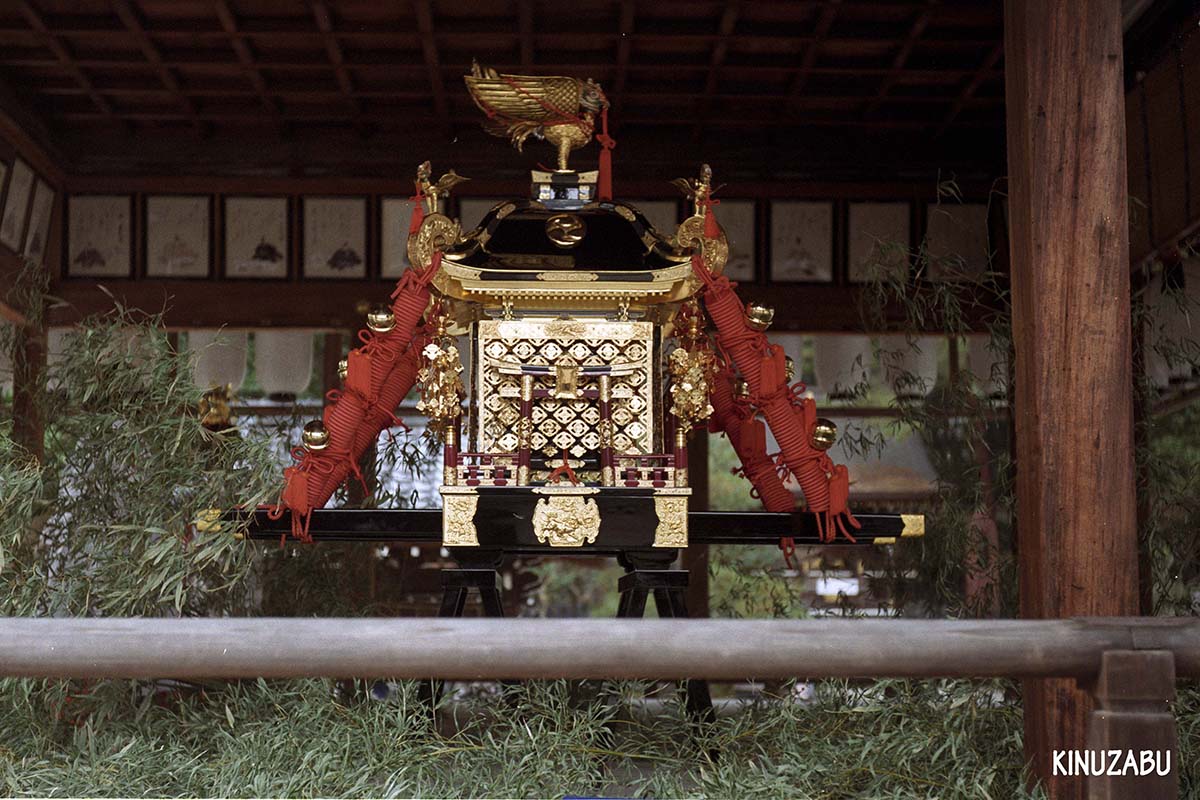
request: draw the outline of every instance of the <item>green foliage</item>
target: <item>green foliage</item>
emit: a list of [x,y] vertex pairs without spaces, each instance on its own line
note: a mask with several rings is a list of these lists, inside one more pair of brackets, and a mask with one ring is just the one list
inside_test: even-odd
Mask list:
[[119,314],[91,321],[67,337],[67,355],[46,370],[47,387],[39,399],[45,425],[45,462],[38,467],[6,435],[0,448],[0,482],[5,488],[0,501],[0,534],[9,567],[0,573],[0,614],[136,615],[245,613],[245,581],[253,562],[214,515],[225,509],[268,501],[277,490],[278,474],[268,441],[210,432],[201,426],[194,410],[200,393],[191,385],[188,358],[173,352],[158,319]]
[[203,694],[157,704],[142,685],[110,682],[65,694],[65,687],[10,681],[0,689],[0,731],[6,734],[0,754],[0,780],[4,794],[80,796],[216,796],[555,797],[567,793],[657,797],[876,797],[1023,798],[1019,708],[1000,700],[1006,686],[995,683],[889,681],[861,686],[838,682],[823,683],[812,704],[762,702],[698,732],[677,704],[668,699],[665,713],[648,720],[619,698],[642,694],[642,687],[618,684],[611,695],[586,698],[565,682],[531,683],[508,690],[506,699],[480,695],[454,708],[457,730],[436,730],[411,684],[403,684],[390,700],[344,707],[331,701],[327,683],[321,681],[259,682],[214,686]]

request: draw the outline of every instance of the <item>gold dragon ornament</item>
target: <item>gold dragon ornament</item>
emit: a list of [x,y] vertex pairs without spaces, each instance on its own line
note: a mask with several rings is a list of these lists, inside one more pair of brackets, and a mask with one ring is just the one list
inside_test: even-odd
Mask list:
[[568,171],[568,153],[589,143],[595,131],[596,115],[608,108],[609,103],[599,84],[593,81],[561,76],[525,76],[502,74],[491,68],[483,68],[473,62],[471,75],[464,76],[467,88],[477,106],[489,117],[483,128],[488,134],[510,139],[519,152],[528,138],[543,139],[557,148],[557,170]]

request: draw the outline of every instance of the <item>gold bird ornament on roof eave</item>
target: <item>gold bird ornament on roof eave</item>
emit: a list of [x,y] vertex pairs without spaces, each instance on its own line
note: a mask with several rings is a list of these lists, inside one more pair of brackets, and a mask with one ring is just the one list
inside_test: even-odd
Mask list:
[[557,166],[560,171],[568,171],[567,161],[570,151],[585,146],[592,138],[595,128],[595,116],[608,107],[609,103],[599,84],[593,81],[561,76],[527,76],[500,74],[493,69],[483,68],[473,61],[471,74],[464,77],[467,88],[477,106],[489,117],[483,128],[489,134],[510,139],[519,152],[529,137],[546,140],[557,148]]

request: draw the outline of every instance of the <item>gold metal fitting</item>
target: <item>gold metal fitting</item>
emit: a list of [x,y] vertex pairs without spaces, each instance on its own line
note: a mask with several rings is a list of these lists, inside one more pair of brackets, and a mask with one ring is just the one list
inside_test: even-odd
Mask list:
[[375,333],[385,333],[391,331],[395,324],[395,317],[390,307],[383,305],[374,305],[367,313],[366,317],[368,328]]
[[793,358],[789,356],[785,356],[785,374],[787,382],[790,383],[795,379],[795,363]]
[[302,433],[302,443],[309,451],[319,451],[324,449],[328,446],[329,438],[329,434],[321,420],[314,420],[305,424]]
[[749,385],[747,381],[741,378],[735,380],[733,387],[733,392],[735,397],[744,398],[749,398],[751,393]]
[[836,423],[826,418],[818,418],[814,424],[811,440],[811,444],[814,449],[825,451],[832,447],[836,441],[838,431]]
[[748,326],[757,331],[766,331],[772,323],[775,311],[771,306],[755,302],[747,305],[745,312],[745,316]]
[[344,358],[337,363],[337,373],[340,380],[344,382],[346,380],[348,373],[348,359]]

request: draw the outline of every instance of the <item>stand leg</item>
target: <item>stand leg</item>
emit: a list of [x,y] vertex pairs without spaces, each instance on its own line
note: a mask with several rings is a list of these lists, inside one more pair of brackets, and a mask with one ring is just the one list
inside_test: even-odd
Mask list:
[[[619,581],[620,601],[617,616],[621,618],[643,618],[648,596],[652,591],[657,612],[660,618],[687,618],[686,592],[688,577],[687,571],[664,569],[639,569],[627,564],[627,572]],[[707,681],[700,679],[688,679],[684,685],[685,705],[690,715],[698,722],[711,722],[716,718]]]
[[[469,568],[443,570],[443,596],[438,616],[444,618],[462,618],[469,591],[473,587],[479,592],[485,616],[490,617],[504,617],[501,597],[497,584],[497,571],[493,568]],[[428,705],[431,713],[435,710],[445,682],[435,679],[422,681],[420,693],[421,700]]]

